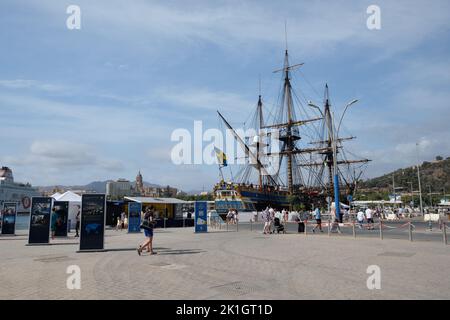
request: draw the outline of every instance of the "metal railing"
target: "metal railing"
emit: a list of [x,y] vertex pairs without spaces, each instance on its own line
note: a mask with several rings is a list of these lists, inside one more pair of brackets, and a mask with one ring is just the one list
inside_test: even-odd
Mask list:
[[[409,220],[402,224],[398,223],[390,223],[381,219],[372,223],[360,223],[356,220],[351,218],[342,223],[334,222],[329,218],[322,220],[322,231],[329,236],[334,235],[344,237],[349,236],[355,239],[363,237],[375,237],[380,240],[393,239],[407,239],[411,242],[418,241],[432,237],[438,241],[437,230],[430,234],[426,227],[421,227],[421,231],[418,231],[415,222]],[[265,221],[256,221],[251,220],[243,223],[238,221],[234,223],[220,219],[219,223],[213,220],[207,222],[210,231],[243,232],[263,232]],[[317,228],[313,228],[316,224],[315,220],[310,221],[305,219],[303,220],[304,228],[301,233],[305,235],[312,234],[313,229],[319,231]],[[440,229],[442,233],[442,241],[446,246],[448,241],[447,235],[448,223],[439,221],[439,227],[434,230]],[[298,221],[285,221],[281,220],[285,232],[293,234],[293,225],[298,225]],[[271,228],[271,233],[285,233],[283,232],[277,232],[272,223]],[[364,230],[359,232],[357,230]]]

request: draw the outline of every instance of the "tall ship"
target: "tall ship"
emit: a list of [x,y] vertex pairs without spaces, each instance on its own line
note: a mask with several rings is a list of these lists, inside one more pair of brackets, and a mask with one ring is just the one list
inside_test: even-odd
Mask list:
[[2,166],[0,170],[0,207],[3,208],[3,202],[17,202],[17,213],[30,213],[31,199],[33,197],[40,196],[40,193],[28,183],[18,183],[14,181],[13,172],[9,167]]
[[[328,207],[336,195],[335,191],[338,186],[339,200],[346,202],[351,201],[359,180],[370,160],[359,158],[344,149],[344,143],[356,137],[340,137],[339,132],[343,117],[348,107],[358,101],[354,100],[346,106],[338,123],[334,118],[334,113],[331,109],[328,84],[326,85],[322,106],[318,106],[306,99],[305,94],[294,89],[293,75],[304,63],[290,65],[288,52],[286,48],[283,67],[273,73],[281,73],[281,83],[277,101],[272,109],[267,109],[260,91],[256,107],[249,117],[251,123],[247,129],[251,128],[254,136],[242,136],[230,123],[221,112],[217,110],[220,123],[224,125],[223,129],[231,134],[243,152],[245,160],[237,174],[227,181],[224,177],[222,170],[227,164],[225,151],[215,149],[219,160],[220,180],[214,187],[216,211],[223,216],[230,209],[241,211],[260,211],[269,206],[280,210],[284,208],[292,210],[300,206],[308,210],[315,206]],[[312,87],[306,78],[306,82]]]

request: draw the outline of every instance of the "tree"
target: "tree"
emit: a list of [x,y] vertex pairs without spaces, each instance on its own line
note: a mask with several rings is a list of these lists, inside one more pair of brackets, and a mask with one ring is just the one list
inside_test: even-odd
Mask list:
[[301,201],[300,197],[297,195],[289,195],[288,198],[288,200],[292,209],[293,210],[297,211],[301,211],[305,209],[305,207],[303,203]]
[[436,161],[442,161],[443,159],[443,157],[441,156],[436,156]]

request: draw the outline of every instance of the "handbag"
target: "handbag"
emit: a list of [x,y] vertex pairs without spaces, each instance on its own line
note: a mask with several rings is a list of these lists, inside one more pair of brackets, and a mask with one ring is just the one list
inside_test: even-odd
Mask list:
[[148,219],[144,219],[141,223],[140,225],[140,229],[142,229],[149,230],[153,228],[151,227],[149,222]]
[[149,219],[143,219],[140,226],[140,229],[151,230],[153,229],[155,222],[153,221],[149,221]]

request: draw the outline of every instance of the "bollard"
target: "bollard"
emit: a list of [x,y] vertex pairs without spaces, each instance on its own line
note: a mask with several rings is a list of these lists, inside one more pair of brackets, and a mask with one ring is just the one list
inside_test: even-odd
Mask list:
[[237,226],[236,230],[238,233],[239,227],[239,221],[237,218],[236,222],[236,226]]
[[164,218],[164,230],[166,227],[166,218]]
[[413,240],[412,235],[412,225],[410,221],[409,224],[409,239],[412,243]]
[[226,230],[228,233],[228,219],[226,222]]
[[252,232],[252,225],[253,220],[251,218],[250,221],[250,226],[251,228],[250,228]]
[[328,219],[328,236],[330,236],[330,219]]
[[382,224],[382,220],[380,219],[379,225],[380,239],[381,240],[383,240],[383,235]]
[[352,227],[353,237],[356,238],[355,224],[355,220],[353,220]]
[[445,222],[443,222],[443,240],[445,245],[447,245],[447,238],[446,229],[447,227]]
[[185,218],[183,218],[183,228],[185,228]]

